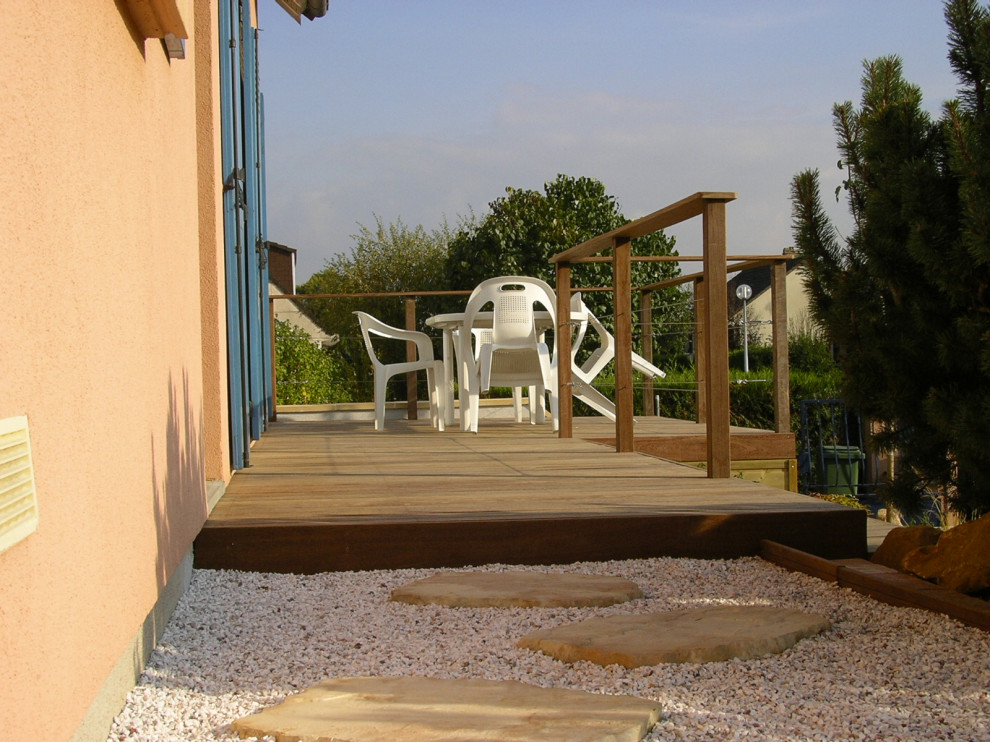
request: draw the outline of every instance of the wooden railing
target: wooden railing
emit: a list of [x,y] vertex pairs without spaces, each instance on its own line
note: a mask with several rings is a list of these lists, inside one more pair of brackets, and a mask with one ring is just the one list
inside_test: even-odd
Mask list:
[[[731,261],[733,272],[763,265],[772,265],[772,299],[775,425],[777,432],[789,432],[789,384],[785,279],[787,256],[727,256],[725,205],[738,196],[731,192],[700,192],[558,254],[551,259],[557,269],[557,327],[559,402],[560,407],[559,436],[573,436],[573,408],[570,325],[571,265],[585,262],[612,261],[616,352],[616,451],[634,452],[633,413],[631,263],[638,260],[702,261],[702,272],[638,288],[644,298],[643,307],[650,307],[653,290],[693,281],[695,292],[697,340],[696,345],[696,367],[698,390],[698,418],[707,428],[707,471],[710,478],[728,478],[731,474],[730,439],[727,278]],[[702,216],[702,257],[690,258],[679,256],[631,256],[631,240],[675,225],[698,216]],[[644,337],[652,337],[651,310],[644,311]],[[611,250],[612,256],[598,255]]]

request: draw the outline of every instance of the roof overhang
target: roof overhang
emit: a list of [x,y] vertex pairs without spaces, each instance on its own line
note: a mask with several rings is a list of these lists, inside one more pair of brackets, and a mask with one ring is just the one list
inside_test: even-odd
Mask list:
[[144,38],[160,38],[164,39],[167,35],[171,35],[178,39],[187,39],[188,35],[180,12],[175,0],[123,0],[123,5],[131,19],[138,33]]
[[301,17],[304,16],[311,20],[325,15],[328,9],[329,0],[276,0],[277,3],[299,23],[301,23]]

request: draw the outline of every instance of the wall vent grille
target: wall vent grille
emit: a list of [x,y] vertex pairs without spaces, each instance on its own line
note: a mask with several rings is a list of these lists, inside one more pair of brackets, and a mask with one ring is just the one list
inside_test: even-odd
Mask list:
[[0,420],[0,551],[3,551],[37,530],[39,517],[28,429],[27,416],[20,416]]

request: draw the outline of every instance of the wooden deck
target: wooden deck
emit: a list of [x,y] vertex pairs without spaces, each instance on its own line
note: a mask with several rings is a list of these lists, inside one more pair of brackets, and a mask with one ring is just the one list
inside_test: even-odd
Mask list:
[[[726,558],[760,554],[760,541],[767,539],[830,559],[863,557],[867,550],[865,513],[740,479],[709,480],[700,469],[640,453],[619,454],[608,446],[585,439],[608,439],[615,427],[602,418],[576,418],[574,439],[560,440],[549,427],[485,419],[478,434],[432,430],[427,421],[389,421],[386,432],[375,433],[370,422],[277,421],[253,448],[251,468],[237,472],[196,540],[194,550],[196,567],[294,573],[412,567],[455,567],[496,562],[532,564],[663,556]],[[637,441],[704,435],[693,423],[645,418],[636,423]],[[733,430],[734,446],[752,445],[760,431]]]

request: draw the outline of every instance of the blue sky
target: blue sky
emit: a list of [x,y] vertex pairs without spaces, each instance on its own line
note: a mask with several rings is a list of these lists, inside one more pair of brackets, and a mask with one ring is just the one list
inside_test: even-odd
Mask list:
[[[895,53],[903,58],[906,78],[922,87],[927,108],[937,114],[942,102],[954,96],[956,82],[949,67],[942,4],[936,0],[714,0],[692,2],[668,0],[331,0],[327,16],[298,26],[273,0],[260,0],[261,82],[265,93],[269,239],[298,249],[298,280],[303,283],[334,252],[349,252],[359,224],[374,226],[375,218],[431,228],[472,212],[480,217],[507,186],[537,189],[560,173],[598,178],[617,199],[627,218],[637,218],[700,190],[735,191],[740,197],[726,207],[730,254],[778,254],[791,243],[789,187],[794,173],[810,167],[821,169],[826,200],[842,228],[849,222],[830,194],[841,180],[831,120],[832,103],[859,99],[862,60]],[[695,220],[674,230],[681,254],[699,255],[701,227]]]

